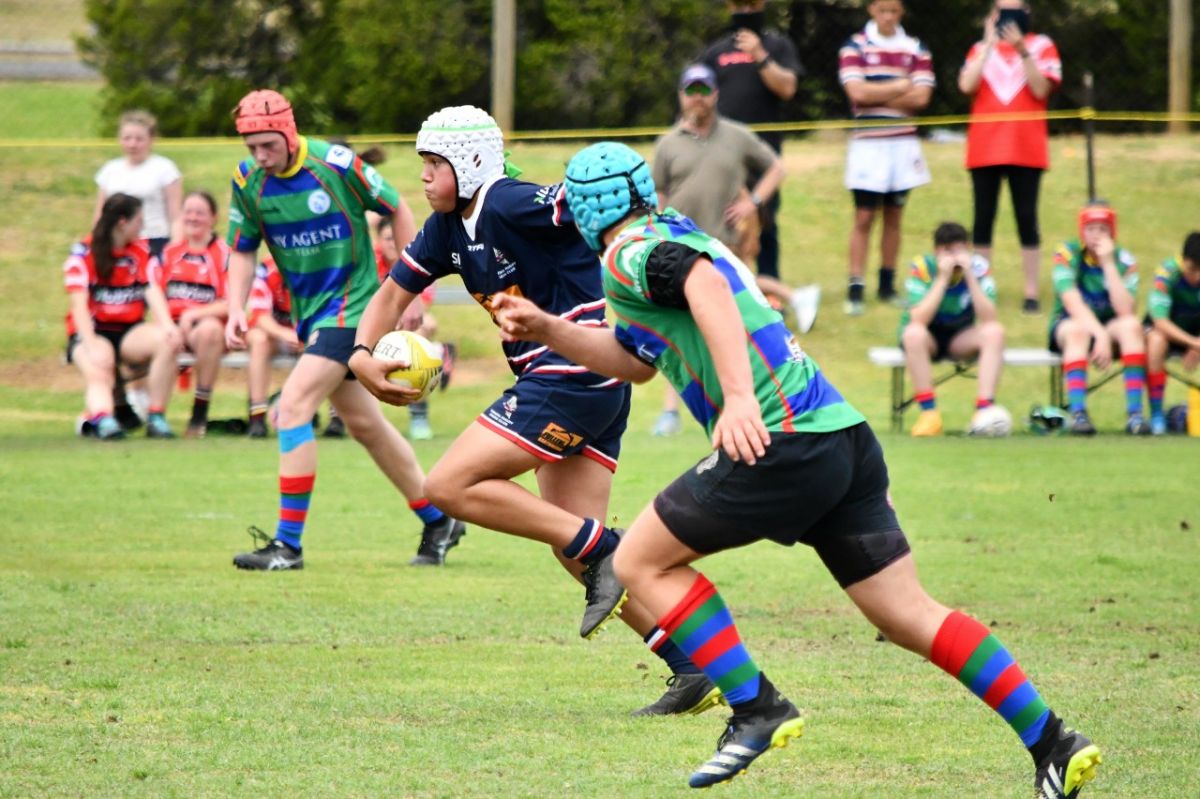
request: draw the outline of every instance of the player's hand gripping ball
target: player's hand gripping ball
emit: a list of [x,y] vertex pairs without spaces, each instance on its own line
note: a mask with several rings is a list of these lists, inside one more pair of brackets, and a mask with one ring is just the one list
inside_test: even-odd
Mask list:
[[406,368],[398,369],[389,373],[388,380],[394,384],[419,391],[422,400],[439,384],[443,367],[443,353],[441,345],[434,344],[413,331],[390,331],[378,340],[372,353],[375,358],[386,361],[404,361],[410,365]]

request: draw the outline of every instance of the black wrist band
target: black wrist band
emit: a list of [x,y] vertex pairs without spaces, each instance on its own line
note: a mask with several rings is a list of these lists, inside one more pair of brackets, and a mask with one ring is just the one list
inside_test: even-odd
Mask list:
[[768,54],[765,58],[757,62],[756,68],[760,70],[766,67],[773,62],[773,58]]
[[355,344],[351,351],[351,355],[360,350],[368,353],[369,354],[373,354],[372,348],[364,344]]

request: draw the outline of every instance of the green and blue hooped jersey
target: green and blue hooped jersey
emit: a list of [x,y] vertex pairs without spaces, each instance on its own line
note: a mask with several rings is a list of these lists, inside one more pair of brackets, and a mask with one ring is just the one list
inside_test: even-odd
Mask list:
[[833,432],[861,423],[865,418],[845,400],[821,372],[758,289],[753,274],[723,243],[699,230],[692,221],[670,208],[664,214],[644,217],[623,228],[602,256],[604,289],[616,321],[617,340],[644,361],[655,366],[670,381],[690,411],[710,434],[725,403],[714,363],[699,328],[689,310],[657,306],[648,295],[645,269],[650,252],[661,242],[677,242],[705,255],[728,282],[742,319],[729,322],[744,335],[756,394],[766,428],[773,432]]

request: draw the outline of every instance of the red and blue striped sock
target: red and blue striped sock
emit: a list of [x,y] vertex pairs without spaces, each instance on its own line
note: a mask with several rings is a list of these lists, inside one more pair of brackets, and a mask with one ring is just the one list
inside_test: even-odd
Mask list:
[[928,410],[936,409],[936,402],[935,393],[931,388],[929,390],[918,392],[913,397],[923,411]]
[[1139,414],[1143,411],[1142,396],[1146,382],[1146,357],[1144,353],[1130,353],[1122,356],[1124,385],[1125,383],[1127,414]]
[[745,648],[732,618],[715,586],[702,575],[698,575],[692,586],[679,604],[659,621],[658,625],[683,652],[721,691],[731,706],[748,702],[758,697],[761,673]]
[[662,629],[655,627],[643,638],[650,650],[665,662],[674,674],[697,674],[702,673]]
[[953,611],[943,622],[933,642],[930,661],[957,679],[1004,718],[1028,748],[1038,743],[1050,715],[1050,710],[1014,659],[987,627],[961,612]]
[[446,515],[435,506],[426,498],[408,502],[410,508],[421,520],[426,525],[435,523],[441,520]]
[[1147,374],[1147,381],[1150,411],[1152,417],[1161,417],[1163,414],[1163,408],[1167,376],[1164,370],[1157,372],[1151,372]]
[[584,519],[583,523],[570,544],[563,549],[563,556],[587,564],[593,563],[603,558],[616,549],[619,539],[613,530],[605,527],[598,521],[594,519]]
[[1071,412],[1086,410],[1087,386],[1087,360],[1078,360],[1063,364],[1068,398],[1068,407]]
[[311,474],[290,476],[280,474],[280,516],[275,538],[297,551],[301,549],[301,539],[308,512],[316,473]]

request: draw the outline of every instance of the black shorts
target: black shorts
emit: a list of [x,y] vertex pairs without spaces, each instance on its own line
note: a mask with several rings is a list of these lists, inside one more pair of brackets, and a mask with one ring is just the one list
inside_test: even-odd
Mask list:
[[654,508],[673,536],[698,553],[709,554],[767,539],[789,546],[799,542],[813,547],[842,588],[872,576],[910,551],[890,502],[888,474],[881,447],[866,422],[832,433],[773,434],[765,456],[752,466],[733,461],[721,450],[715,451],[669,485],[654,499]]
[[[96,335],[109,341],[114,350],[115,362],[120,367],[120,346],[123,339],[133,326],[107,329],[95,328]],[[73,354],[76,347],[82,342],[78,333],[73,333],[68,336],[66,344],[66,362],[70,364],[74,363]]]
[[876,192],[858,189],[851,189],[855,207],[859,209],[876,209],[881,206],[888,207],[903,207],[906,203],[909,192],[908,190],[884,192]]
[[[952,341],[958,334],[972,326],[973,321],[963,325],[955,326],[932,324],[927,328],[935,343],[935,348],[932,357],[932,361],[937,362],[950,357],[949,348]],[[902,350],[904,345],[901,337],[900,346]]]
[[356,328],[320,328],[311,332],[307,339],[303,354],[319,356],[336,362],[346,367],[345,380],[356,380],[355,376],[348,366],[348,362],[352,354],[356,336]]
[[[1186,333],[1193,336],[1200,335],[1200,318],[1182,319],[1171,317],[1170,321],[1179,327]],[[1167,357],[1177,357],[1185,355],[1189,349],[1172,340],[1168,340]],[[1143,317],[1143,332],[1147,334],[1155,328],[1154,321],[1148,314]]]

